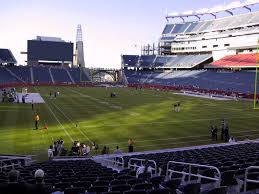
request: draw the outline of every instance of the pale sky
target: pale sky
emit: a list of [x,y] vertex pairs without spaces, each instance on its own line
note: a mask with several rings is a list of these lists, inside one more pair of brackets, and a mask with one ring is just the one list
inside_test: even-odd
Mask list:
[[0,33],[0,48],[7,48],[11,49],[19,64],[25,64],[26,56],[19,53],[22,51],[27,51],[27,39],[33,39],[38,35],[60,37],[65,40],[75,42],[76,36],[76,28],[78,24],[82,24],[85,55],[85,59],[87,67],[120,67],[121,63],[121,54],[140,54],[140,45],[157,42],[166,23],[165,17],[166,9],[169,12],[180,12],[214,6],[232,2],[232,0],[135,0],[40,0],[0,0]]

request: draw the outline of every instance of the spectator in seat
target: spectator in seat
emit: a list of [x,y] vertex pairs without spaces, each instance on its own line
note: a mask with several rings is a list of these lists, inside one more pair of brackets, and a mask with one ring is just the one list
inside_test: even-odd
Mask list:
[[113,153],[114,154],[122,154],[123,153],[121,149],[120,150],[119,146],[116,146],[116,148]]
[[142,164],[142,166],[138,168],[136,172],[136,176],[138,178],[142,173],[142,177],[144,178],[146,178],[150,177],[150,176],[152,172],[152,168],[149,166],[148,165],[148,160],[145,160]]
[[34,175],[36,183],[37,184],[31,185],[30,185],[29,189],[28,194],[50,194],[52,193],[51,188],[45,185],[44,180],[44,171],[40,169],[36,170],[36,171]]
[[8,175],[8,183],[1,183],[0,186],[0,193],[3,194],[27,194],[28,189],[28,185],[27,185],[23,183],[19,183],[19,171],[15,170],[11,170]]
[[102,152],[101,153],[102,155],[107,154],[108,154],[108,148],[105,146],[104,145]]

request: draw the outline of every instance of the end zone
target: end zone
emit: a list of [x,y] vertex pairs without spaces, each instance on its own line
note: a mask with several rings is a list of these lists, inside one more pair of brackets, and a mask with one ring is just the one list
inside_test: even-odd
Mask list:
[[23,95],[25,98],[25,103],[45,103],[44,99],[41,97],[40,93],[26,93],[28,94],[22,93],[17,93],[18,99],[21,104],[22,102]]

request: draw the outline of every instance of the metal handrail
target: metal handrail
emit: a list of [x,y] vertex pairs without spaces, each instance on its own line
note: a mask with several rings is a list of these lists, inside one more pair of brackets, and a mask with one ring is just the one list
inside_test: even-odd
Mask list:
[[[151,175],[153,175],[152,171],[153,172],[154,171],[155,173],[153,174],[157,175],[157,165],[155,161],[154,160],[150,160],[135,158],[130,158],[129,162],[128,163],[128,168],[135,167],[133,168],[140,167],[142,166],[144,161],[147,161],[153,163],[155,167],[154,168],[150,167],[151,171],[152,169]],[[141,166],[134,164],[136,163],[132,164],[130,163],[133,161],[139,161],[141,162]]]
[[[188,182],[192,181],[191,180],[191,177],[195,177],[202,178],[210,180],[218,181],[219,187],[221,183],[221,174],[218,168],[214,167],[215,166],[203,165],[191,163],[179,162],[173,161],[169,161],[167,164],[167,168],[166,175],[167,179],[171,179],[172,172],[173,173],[175,173],[184,175],[188,175]],[[216,178],[204,176],[200,174],[195,174],[191,173],[191,168],[193,167],[201,167],[210,169],[214,169],[218,174],[218,177]],[[188,172],[180,171],[169,169],[170,164],[179,164],[188,166]]]
[[259,166],[251,166],[247,168],[245,172],[244,188],[244,192],[246,192],[247,188],[247,184],[248,182],[255,183],[259,183],[259,180],[255,180],[249,179],[247,178],[249,170],[254,169],[259,169]]
[[[11,167],[14,169],[14,167],[17,167],[15,166],[20,167],[21,167],[21,163],[19,160],[17,164],[14,164],[13,161],[12,163],[13,159],[3,159],[5,160],[0,160],[0,172],[2,172],[2,170],[6,168]],[[11,164],[12,165],[6,165],[2,163],[7,161],[11,161]]]

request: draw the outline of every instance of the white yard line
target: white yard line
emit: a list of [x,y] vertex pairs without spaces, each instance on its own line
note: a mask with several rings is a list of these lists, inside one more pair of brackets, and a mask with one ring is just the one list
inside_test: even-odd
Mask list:
[[[108,106],[110,108],[117,110],[122,110],[123,108],[122,106],[116,105],[106,101],[101,100],[97,98],[90,96],[74,90],[69,88],[69,90],[83,97],[84,97],[88,98],[100,104],[102,104]],[[128,111],[125,109],[124,109],[127,113],[128,114],[132,116],[139,116],[140,114],[135,112],[129,111]]]
[[[67,116],[53,101],[51,102],[54,106],[55,107],[60,111],[58,112],[60,112],[68,119],[70,123],[72,123],[75,127],[77,124],[73,121],[72,120],[72,119]],[[94,143],[87,137],[89,136],[85,136],[87,135],[81,130],[79,126],[77,126],[77,128],[84,137],[91,143]]]
[[50,107],[46,101],[45,103],[47,106],[49,110],[53,116],[59,124],[64,131],[67,136],[68,136],[72,143],[73,142],[75,141],[73,139],[66,129],[59,120],[53,112],[51,108]]
[[[46,100],[45,103],[47,107],[53,116],[59,124],[60,126],[63,130],[67,136],[71,141],[72,142],[74,142],[73,138],[71,136],[66,129],[59,120],[54,113],[48,104]],[[39,94],[40,92],[39,93],[37,87],[36,89]]]

